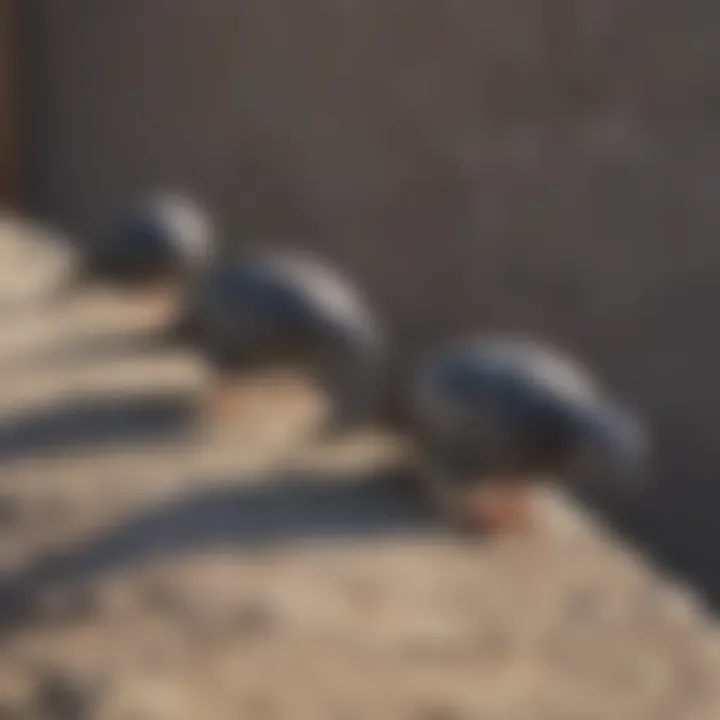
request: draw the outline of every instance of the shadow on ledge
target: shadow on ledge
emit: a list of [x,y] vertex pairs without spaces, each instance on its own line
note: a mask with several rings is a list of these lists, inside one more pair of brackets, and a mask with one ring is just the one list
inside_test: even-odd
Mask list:
[[82,397],[28,411],[0,419],[0,462],[9,462],[54,453],[66,453],[116,444],[137,443],[147,444],[160,441],[179,440],[188,437],[195,426],[197,405],[190,395],[166,391],[154,393],[126,393],[115,395]]
[[287,476],[269,477],[257,483],[237,485],[223,484],[193,493],[143,513],[86,542],[55,554],[45,556],[9,578],[0,589],[0,627],[6,629],[22,618],[31,619],[36,600],[55,588],[86,581],[160,558],[199,552],[216,547],[233,547],[249,550],[285,543],[366,539],[380,536],[415,535],[441,531],[442,526],[437,516],[419,502],[404,474],[400,470],[346,477]]

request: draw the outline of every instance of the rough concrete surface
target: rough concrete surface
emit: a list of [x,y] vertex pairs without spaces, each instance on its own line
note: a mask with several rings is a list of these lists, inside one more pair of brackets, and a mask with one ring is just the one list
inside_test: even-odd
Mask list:
[[[0,228],[3,343],[0,349],[0,558],[3,570],[2,593],[21,588],[24,607],[0,628],[0,716],[10,718],[169,720],[195,719],[582,720],[715,720],[720,714],[720,636],[716,623],[697,598],[670,581],[561,496],[542,498],[541,525],[529,536],[471,541],[457,537],[392,482],[393,440],[372,436],[347,439],[334,448],[303,447],[293,433],[307,421],[304,404],[295,414],[259,389],[249,426],[212,430],[197,415],[205,374],[195,359],[167,352],[151,355],[121,344],[103,355],[94,340],[146,330],[149,322],[129,300],[98,294],[44,306],[41,297],[64,263],[41,243],[33,256],[33,227],[5,220]],[[11,279],[23,276],[22,297],[9,291]]]

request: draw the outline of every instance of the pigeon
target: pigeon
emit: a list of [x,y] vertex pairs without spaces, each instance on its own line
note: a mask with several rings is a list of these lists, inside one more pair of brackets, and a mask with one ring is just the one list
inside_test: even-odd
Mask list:
[[89,284],[97,284],[152,297],[166,298],[165,302],[176,302],[182,286],[211,263],[216,255],[216,240],[214,224],[210,214],[199,202],[188,195],[164,189],[149,196],[129,213],[103,237],[83,251],[72,276],[61,294],[67,295]]
[[589,371],[563,351],[541,339],[511,333],[453,342],[433,353],[420,365],[409,386],[408,415],[418,450],[420,485],[461,525],[470,530],[498,530],[527,527],[533,524],[532,490],[540,483],[609,483],[614,487],[626,489],[639,486],[647,476],[649,433],[643,422],[625,405],[614,398]]
[[377,316],[353,282],[329,262],[303,250],[277,247],[268,248],[248,255],[238,252],[226,253],[190,287],[173,332],[177,341],[194,348],[209,364],[217,380],[213,403],[221,415],[232,414],[239,397],[233,391],[234,378],[252,370],[275,365],[291,366],[307,372],[326,392],[332,408],[323,429],[330,434],[362,425],[370,421],[380,401],[383,384],[386,340]]

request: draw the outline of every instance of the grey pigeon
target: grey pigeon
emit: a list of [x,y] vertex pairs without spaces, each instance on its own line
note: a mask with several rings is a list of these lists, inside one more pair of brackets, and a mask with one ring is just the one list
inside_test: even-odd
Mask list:
[[645,476],[649,447],[648,432],[637,417],[609,394],[587,370],[553,345],[528,337],[509,335],[471,339],[446,346],[427,360],[416,375],[410,391],[410,417],[423,460],[423,477],[435,491],[461,496],[488,484],[518,487],[542,478],[565,482],[606,482],[619,487],[630,487]]
[[101,282],[124,288],[138,288],[170,282],[182,282],[208,264],[215,256],[216,242],[213,221],[206,209],[196,200],[185,194],[161,190],[147,198],[132,210],[107,234],[84,250],[80,258],[76,274],[66,289],[70,291],[88,282]]
[[249,369],[277,363],[299,365],[309,370],[326,390],[334,409],[326,430],[352,427],[370,420],[380,400],[383,383],[385,341],[377,318],[352,281],[329,263],[309,253],[291,249],[270,249],[244,258],[240,253],[223,256],[191,289],[175,330],[177,338],[197,349],[206,357],[220,376],[228,378]]

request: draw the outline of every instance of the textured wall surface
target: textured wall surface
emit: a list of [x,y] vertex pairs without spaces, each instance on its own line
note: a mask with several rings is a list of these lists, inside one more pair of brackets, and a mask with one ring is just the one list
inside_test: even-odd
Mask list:
[[34,32],[32,96],[37,114],[32,129],[33,170],[29,190],[35,209],[91,237],[140,190],[167,181],[198,191],[216,211],[231,242],[274,235],[294,235],[353,269],[396,325],[404,348],[416,349],[463,328],[514,327],[541,331],[576,349],[650,414],[659,434],[657,482],[635,507],[613,507],[614,517],[667,560],[691,574],[720,596],[720,526],[713,511],[720,510],[720,452],[714,444],[720,393],[720,341],[713,336],[720,305],[720,124],[720,3],[710,0],[162,0],[27,0]]
[[15,56],[16,52],[16,39],[13,6],[13,0],[0,0],[0,208],[16,199],[18,162],[17,151],[17,116],[18,111]]

